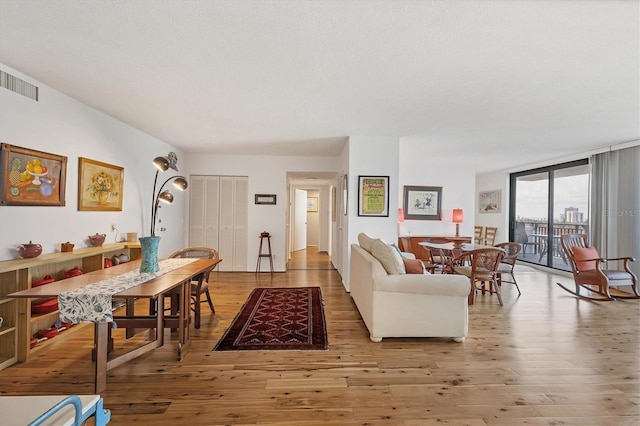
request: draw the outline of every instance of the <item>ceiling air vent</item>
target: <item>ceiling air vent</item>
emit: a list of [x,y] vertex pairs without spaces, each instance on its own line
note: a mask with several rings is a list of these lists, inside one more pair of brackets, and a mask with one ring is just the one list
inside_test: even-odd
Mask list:
[[36,101],[38,101],[38,87],[23,80],[19,78],[0,70],[0,87],[2,87],[27,97]]

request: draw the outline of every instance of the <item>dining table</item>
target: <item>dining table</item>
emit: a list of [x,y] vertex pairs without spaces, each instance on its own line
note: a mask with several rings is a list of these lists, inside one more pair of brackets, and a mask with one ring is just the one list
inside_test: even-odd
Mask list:
[[459,243],[455,242],[439,243],[424,241],[417,244],[424,247],[429,250],[433,251],[437,251],[439,255],[442,259],[450,257],[455,253],[461,254],[466,252],[470,252],[477,249],[490,248],[495,248],[491,246],[473,243]]
[[[452,242],[446,243],[441,243],[421,242],[420,245],[430,250],[437,250],[441,260],[440,271],[445,274],[454,273],[454,266],[461,266],[461,264],[455,264],[456,260],[460,260],[464,261],[463,265],[467,264],[466,262],[472,262],[472,259],[465,259],[464,255],[471,253],[475,250],[486,249],[492,249],[504,251],[503,249],[497,247],[486,245],[472,243],[458,244]],[[472,281],[472,287],[469,296],[469,304],[473,305],[475,297],[474,284]]]
[[[192,279],[201,279],[219,263],[221,259],[201,259],[166,259],[160,261],[160,271],[153,273],[139,273],[140,259],[41,286],[8,294],[7,297],[32,299],[47,298],[58,298],[61,321],[74,323],[89,322],[94,323],[94,347],[93,358],[95,363],[94,376],[96,394],[106,390],[108,372],[130,360],[159,347],[164,345],[164,329],[169,328],[178,330],[177,359],[182,360],[188,350],[190,343],[190,287]],[[110,329],[115,326],[119,328],[136,329],[155,329],[154,339],[118,356],[113,354]],[[134,312],[133,302],[137,299],[150,299],[161,305],[165,295],[175,291],[179,293],[177,315],[165,315],[163,308],[156,309],[154,314],[141,315]],[[124,315],[114,314],[112,307],[115,300],[126,300],[126,311]]]

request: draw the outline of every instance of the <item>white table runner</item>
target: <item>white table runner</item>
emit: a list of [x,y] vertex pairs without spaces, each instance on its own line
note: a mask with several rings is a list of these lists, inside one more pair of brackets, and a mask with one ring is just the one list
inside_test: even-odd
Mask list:
[[132,271],[103,280],[86,286],[62,293],[58,297],[60,321],[72,323],[89,322],[113,322],[112,303],[112,296],[120,292],[153,279],[198,260],[194,258],[176,258],[174,259],[166,259],[159,262],[160,271],[152,273],[141,273],[137,271]]

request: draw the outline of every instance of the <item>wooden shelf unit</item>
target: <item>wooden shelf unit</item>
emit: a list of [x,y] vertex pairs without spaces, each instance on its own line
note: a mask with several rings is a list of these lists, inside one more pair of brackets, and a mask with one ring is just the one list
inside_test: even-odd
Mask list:
[[45,254],[35,258],[0,261],[0,314],[3,318],[3,323],[0,329],[0,370],[19,362],[26,362],[29,357],[65,340],[73,334],[83,328],[84,324],[74,326],[54,338],[42,342],[31,350],[30,341],[34,334],[55,324],[58,319],[58,311],[44,314],[31,314],[30,300],[7,298],[8,294],[30,288],[32,283],[40,280],[47,275],[51,275],[56,281],[64,279],[64,272],[76,266],[86,273],[102,269],[106,258],[125,253],[133,260],[141,258],[141,250],[139,244],[131,243],[114,243],[96,247],[80,248],[70,252],[61,252]]

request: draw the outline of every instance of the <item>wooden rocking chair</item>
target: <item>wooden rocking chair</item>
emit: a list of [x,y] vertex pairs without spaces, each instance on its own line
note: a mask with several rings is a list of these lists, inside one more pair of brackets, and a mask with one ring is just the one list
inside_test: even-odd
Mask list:
[[[567,234],[561,236],[561,244],[572,270],[575,284],[575,292],[560,283],[556,283],[563,289],[580,298],[597,301],[610,301],[618,299],[640,299],[637,277],[629,267],[629,263],[636,260],[632,257],[608,258],[601,258],[596,248],[588,245],[587,234]],[[622,286],[631,286],[634,296],[628,293],[616,292],[615,297],[610,294],[610,287],[619,287]],[[602,269],[605,262],[622,261],[624,270]],[[594,297],[580,294],[581,287],[602,297]]]

